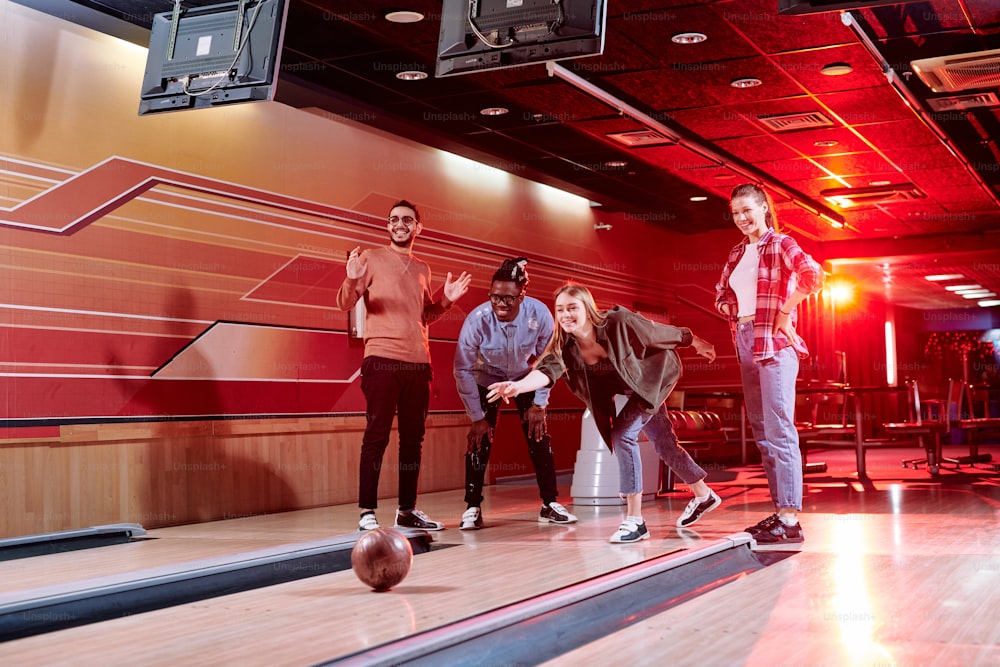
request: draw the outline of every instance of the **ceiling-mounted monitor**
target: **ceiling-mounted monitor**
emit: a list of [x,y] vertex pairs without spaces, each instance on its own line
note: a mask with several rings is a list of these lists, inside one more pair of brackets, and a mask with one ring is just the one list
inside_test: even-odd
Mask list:
[[868,9],[893,5],[899,5],[918,2],[926,3],[926,0],[778,0],[777,14],[782,15],[795,15]]
[[441,77],[578,57],[600,55],[604,48],[606,13],[606,0],[444,0],[435,76]]
[[140,96],[139,115],[252,101],[273,99],[278,70],[288,0],[238,0],[215,5],[185,8],[178,2],[172,11],[153,15],[147,63]]

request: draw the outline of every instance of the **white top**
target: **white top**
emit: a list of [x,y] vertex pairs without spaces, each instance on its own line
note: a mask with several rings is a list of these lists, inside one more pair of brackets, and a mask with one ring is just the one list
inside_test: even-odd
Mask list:
[[735,293],[738,305],[738,317],[754,315],[756,311],[756,304],[759,258],[759,250],[756,243],[748,243],[743,255],[731,273],[729,279],[729,284]]

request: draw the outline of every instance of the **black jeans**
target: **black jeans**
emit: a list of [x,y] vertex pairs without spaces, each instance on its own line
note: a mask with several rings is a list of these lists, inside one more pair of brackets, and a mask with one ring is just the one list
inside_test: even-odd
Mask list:
[[362,377],[361,387],[366,399],[366,424],[360,458],[359,507],[363,509],[376,509],[379,481],[384,453],[388,445],[394,416],[398,415],[399,453],[398,497],[400,509],[411,509],[415,506],[421,459],[421,452],[429,403],[432,372],[429,364],[406,362],[374,356],[364,358],[361,369]]
[[[556,500],[558,494],[553,455],[548,434],[535,441],[529,436],[527,410],[533,405],[534,391],[513,397],[519,413],[522,428],[535,471],[536,479],[543,502],[548,503]],[[491,442],[485,435],[480,443],[478,452],[466,453],[466,487],[465,502],[470,506],[480,506],[483,500],[482,490],[491,450]],[[479,386],[480,399],[485,418],[491,429],[495,429],[498,420],[500,401],[489,402],[486,397],[488,391],[485,387]]]

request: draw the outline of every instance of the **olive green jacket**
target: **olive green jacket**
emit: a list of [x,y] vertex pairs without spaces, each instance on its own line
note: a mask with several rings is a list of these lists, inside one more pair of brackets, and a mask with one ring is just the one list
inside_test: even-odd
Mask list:
[[[682,375],[682,365],[675,347],[691,345],[693,338],[690,329],[653,322],[619,305],[606,312],[606,321],[594,327],[597,341],[607,352],[609,360],[625,385],[648,405],[647,412],[654,413],[663,404]],[[575,339],[570,335],[562,349],[562,360],[553,351],[540,358],[534,367],[549,378],[549,387],[564,373],[570,390],[584,401],[593,414],[597,427],[609,449],[614,449],[611,437],[612,421],[616,413],[613,403],[609,400],[606,405],[594,405],[589,391],[585,364]]]

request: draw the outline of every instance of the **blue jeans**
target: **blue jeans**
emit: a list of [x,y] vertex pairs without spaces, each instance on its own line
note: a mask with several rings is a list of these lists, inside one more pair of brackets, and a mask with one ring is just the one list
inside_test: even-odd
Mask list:
[[620,494],[642,493],[642,467],[638,443],[638,437],[641,431],[653,443],[654,449],[662,461],[672,469],[678,478],[688,485],[706,478],[707,474],[679,444],[663,405],[659,406],[655,414],[651,414],[644,409],[642,400],[632,394],[622,409],[613,419],[612,434],[614,453],[619,465]]
[[746,410],[756,443],[761,454],[772,500],[777,508],[802,509],[803,477],[798,434],[794,424],[795,384],[800,362],[797,353],[790,345],[778,351],[773,358],[757,363],[753,360],[753,321],[737,325],[736,347],[740,365]]

